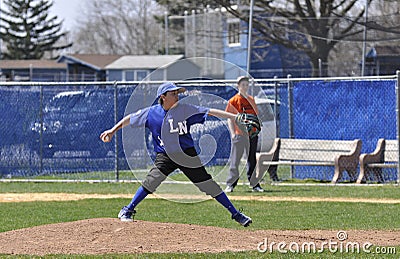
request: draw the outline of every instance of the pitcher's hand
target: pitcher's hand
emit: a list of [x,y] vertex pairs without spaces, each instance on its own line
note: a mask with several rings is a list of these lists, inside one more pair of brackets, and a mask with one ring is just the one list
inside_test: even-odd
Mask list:
[[100,138],[102,141],[106,143],[111,141],[112,138],[114,134],[113,133],[111,130],[108,130],[104,131],[102,134],[101,132]]

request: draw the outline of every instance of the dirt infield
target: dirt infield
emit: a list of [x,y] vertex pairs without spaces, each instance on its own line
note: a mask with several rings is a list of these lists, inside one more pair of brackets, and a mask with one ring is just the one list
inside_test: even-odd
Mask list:
[[[185,224],[150,222],[138,220],[134,222],[121,222],[117,219],[111,218],[98,218],[62,223],[45,225],[0,233],[0,254],[20,254],[37,255],[60,254],[110,254],[157,253],[199,253],[204,252],[215,253],[227,251],[257,251],[258,248],[265,251],[265,243],[269,246],[274,242],[273,250],[277,251],[277,243],[284,242],[288,245],[282,249],[300,249],[305,243],[308,250],[310,244],[315,244],[316,251],[322,247],[328,250],[328,244],[334,242],[337,249],[339,244],[358,244],[362,250],[363,245],[368,243],[381,247],[400,246],[400,230],[392,231],[378,231],[350,230],[342,233],[337,230],[303,230],[299,231],[283,230],[251,230],[251,228],[238,230],[216,227]],[[30,198],[23,194],[0,194],[0,202],[10,202],[34,200],[65,200],[89,198],[108,198],[125,197],[125,195],[93,195],[41,194],[28,194]],[[388,200],[392,203],[398,203],[398,200]],[[232,196],[237,199],[245,199],[244,197]],[[257,196],[247,197],[253,199]],[[345,239],[339,240],[343,235]],[[304,197],[302,201],[307,201]],[[264,196],[260,198],[268,198]],[[268,252],[272,251],[268,248]]]
[[[247,251],[261,249],[266,249],[264,244],[285,242],[299,245],[315,243],[318,251],[322,243],[339,242],[337,236],[338,231],[306,230],[299,231],[277,230],[264,230],[260,231],[242,230],[237,230],[207,226],[203,226],[184,224],[149,222],[145,221],[121,222],[117,219],[101,218],[63,223],[46,225],[25,229],[11,231],[0,233],[0,254],[22,254],[37,255],[60,254],[110,254],[157,253],[199,253],[203,252],[214,253],[229,251]],[[366,231],[352,230],[346,232],[348,238],[341,243],[357,243],[362,247],[367,242],[377,246],[400,246],[400,231]],[[272,248],[277,250],[277,244]]]

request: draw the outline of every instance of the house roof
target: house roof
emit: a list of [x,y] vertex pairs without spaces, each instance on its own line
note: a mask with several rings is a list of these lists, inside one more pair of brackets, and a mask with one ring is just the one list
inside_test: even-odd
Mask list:
[[71,54],[69,55],[62,55],[58,60],[58,62],[71,64],[76,63],[90,67],[96,70],[102,70],[108,65],[123,56],[119,55],[115,55],[97,54]]
[[107,69],[156,69],[160,67],[164,66],[177,61],[183,58],[183,55],[127,55],[121,57],[105,67]]
[[66,64],[61,63],[57,63],[57,61],[53,60],[0,60],[0,68],[3,69],[23,69],[36,68],[57,69],[66,69]]

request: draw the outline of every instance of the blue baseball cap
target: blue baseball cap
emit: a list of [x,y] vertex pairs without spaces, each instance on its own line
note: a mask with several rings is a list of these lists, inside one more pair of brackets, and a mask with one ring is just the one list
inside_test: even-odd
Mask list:
[[178,90],[178,93],[182,93],[186,91],[187,90],[183,87],[176,86],[174,83],[170,82],[168,82],[161,84],[158,88],[157,93],[157,97],[159,97],[169,91],[173,91]]

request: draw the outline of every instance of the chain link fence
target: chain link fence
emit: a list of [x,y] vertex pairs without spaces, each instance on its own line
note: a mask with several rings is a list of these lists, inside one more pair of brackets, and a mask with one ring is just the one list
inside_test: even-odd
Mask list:
[[[147,82],[138,86],[140,82],[98,82],[96,83],[0,83],[0,110],[1,114],[0,135],[0,178],[32,178],[36,179],[54,177],[63,179],[84,180],[131,180],[135,178],[131,172],[138,170],[147,171],[152,164],[151,136],[146,131],[144,136],[133,137],[135,149],[124,150],[124,142],[120,131],[110,144],[101,142],[99,136],[102,131],[111,127],[125,115],[156,102],[155,93],[160,82]],[[398,139],[397,120],[398,122],[396,90],[398,83],[397,76],[375,78],[333,78],[316,80],[290,79],[256,79],[251,93],[256,97],[264,127],[260,138],[259,151],[265,151],[271,148],[274,138],[341,140],[361,139],[362,143],[362,154],[374,151],[378,139]],[[216,143],[212,159],[207,160],[207,167],[212,168],[224,168],[229,161],[230,149],[230,138],[226,121],[210,117],[203,126],[193,128],[191,132],[200,154],[208,154],[206,149]],[[222,80],[217,82],[213,81],[193,81],[177,83],[184,85],[188,91],[182,96],[182,100],[192,100],[186,97],[196,98],[192,103],[215,108],[224,109],[228,99],[236,93],[234,81]],[[297,166],[289,168],[278,166],[278,177],[284,180],[293,179],[312,179],[320,181],[329,181],[333,176],[334,170],[332,166]],[[385,182],[398,182],[398,169],[394,168],[383,169],[383,178]],[[355,181],[345,172],[341,181]]]

